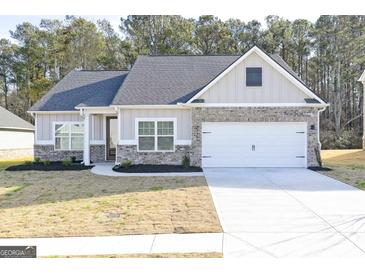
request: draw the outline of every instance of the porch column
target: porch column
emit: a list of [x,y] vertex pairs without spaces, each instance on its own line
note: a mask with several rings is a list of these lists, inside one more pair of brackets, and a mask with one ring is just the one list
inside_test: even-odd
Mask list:
[[90,140],[89,136],[90,118],[90,114],[86,112],[85,111],[84,118],[84,142],[83,157],[84,165],[88,166],[89,164],[90,166]]

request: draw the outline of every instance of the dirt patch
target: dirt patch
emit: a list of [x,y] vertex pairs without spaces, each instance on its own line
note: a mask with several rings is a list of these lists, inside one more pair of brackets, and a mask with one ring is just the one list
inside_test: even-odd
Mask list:
[[118,165],[113,168],[113,170],[117,172],[128,173],[168,173],[195,172],[203,172],[202,168],[193,166],[187,167],[176,165],[132,165],[126,169]]
[[117,177],[97,176],[86,170],[77,172],[71,171],[30,171],[12,172],[0,170],[0,237],[43,237],[88,236],[173,233],[222,232],[222,230],[204,177]]

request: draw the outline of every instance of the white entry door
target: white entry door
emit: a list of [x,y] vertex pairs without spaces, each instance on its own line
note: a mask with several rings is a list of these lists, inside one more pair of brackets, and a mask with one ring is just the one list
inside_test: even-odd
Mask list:
[[202,167],[307,167],[307,123],[275,122],[249,122],[245,123],[235,122],[207,122],[202,124]]

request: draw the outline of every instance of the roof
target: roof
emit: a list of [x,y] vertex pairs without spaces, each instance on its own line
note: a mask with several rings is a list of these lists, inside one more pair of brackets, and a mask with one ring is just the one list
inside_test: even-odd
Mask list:
[[[255,46],[244,55],[163,55],[139,56],[130,71],[83,71],[73,70],[59,82],[39,101],[29,111],[71,111],[78,107],[92,107],[116,105],[169,105],[188,102],[196,97],[216,81],[241,58],[250,52],[259,50],[263,56],[279,66],[291,76],[310,94],[320,102],[322,102],[278,54],[270,55]],[[311,100],[308,104],[315,103]]]
[[140,56],[136,61],[122,86],[120,88],[111,105],[156,105],[175,104],[179,102],[185,102],[191,98],[241,56],[182,56]]
[[17,129],[34,130],[34,126],[30,123],[24,120],[11,112],[0,106],[0,129],[5,128],[13,129]]
[[66,111],[75,110],[75,107],[80,106],[91,106],[95,107],[100,106],[109,106],[129,71],[103,71],[73,70],[60,81],[44,96],[34,105],[31,107],[30,111]]

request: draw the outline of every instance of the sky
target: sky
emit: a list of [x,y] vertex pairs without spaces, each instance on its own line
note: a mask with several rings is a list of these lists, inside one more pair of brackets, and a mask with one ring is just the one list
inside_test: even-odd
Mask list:
[[[0,38],[4,38],[11,39],[10,35],[9,30],[15,30],[16,25],[20,24],[26,21],[38,26],[42,18],[50,19],[54,19],[63,20],[66,16],[58,15],[4,15],[0,15]],[[122,17],[126,17],[126,15],[80,15],[83,17],[95,22],[99,19],[106,19],[111,22],[112,25],[116,31],[119,31],[120,19]],[[242,16],[242,17],[219,15],[217,16],[223,20],[227,20],[231,17],[238,18],[246,22],[255,19],[263,23],[265,16],[261,15],[253,16]],[[312,14],[313,15],[301,16],[301,17],[313,22],[320,16]],[[290,15],[292,16],[282,16],[285,18],[292,20],[299,18],[298,16]],[[197,16],[191,15],[183,15],[184,17],[188,17],[197,18]]]

